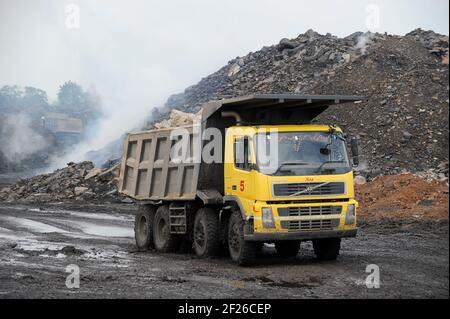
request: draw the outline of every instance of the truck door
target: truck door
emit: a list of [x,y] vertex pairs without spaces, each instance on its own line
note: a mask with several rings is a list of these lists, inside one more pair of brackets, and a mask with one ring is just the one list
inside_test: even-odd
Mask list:
[[233,163],[231,169],[227,171],[226,182],[226,193],[238,196],[244,208],[248,211],[248,207],[253,207],[254,197],[254,186],[253,155],[251,144],[251,139],[247,136],[235,136],[233,142]]

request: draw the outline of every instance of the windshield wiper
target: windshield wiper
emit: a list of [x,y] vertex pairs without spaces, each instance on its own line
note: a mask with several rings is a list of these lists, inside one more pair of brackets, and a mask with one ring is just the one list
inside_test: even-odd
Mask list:
[[[346,162],[342,160],[340,161],[326,161],[321,164],[316,171],[316,173],[317,173],[321,172],[324,165],[334,163],[342,163]],[[335,170],[335,168],[332,169]]]
[[280,165],[274,173],[274,175],[277,175],[281,170],[284,166],[293,165],[309,165],[310,163],[298,161],[287,161],[280,164]]

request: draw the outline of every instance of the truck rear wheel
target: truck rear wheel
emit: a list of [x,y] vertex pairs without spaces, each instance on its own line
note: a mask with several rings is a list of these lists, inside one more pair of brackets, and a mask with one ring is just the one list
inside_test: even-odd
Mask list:
[[325,239],[321,239],[313,240],[313,246],[315,254],[319,260],[336,260],[339,254],[340,248],[341,239],[339,238],[323,238]]
[[233,261],[237,262],[239,266],[244,266],[252,264],[254,262],[256,250],[256,243],[247,241],[244,240],[244,222],[241,216],[240,212],[233,212],[231,216],[229,221],[228,236],[228,244],[230,255]]
[[169,206],[160,206],[157,210],[154,218],[153,227],[153,231],[154,245],[157,251],[165,253],[171,252],[175,252],[179,248],[180,238],[175,235],[170,233],[169,214]]
[[300,241],[280,241],[275,243],[275,247],[278,255],[282,257],[296,257],[300,249]]
[[220,230],[219,215],[214,209],[207,207],[198,210],[195,217],[193,234],[194,242],[194,250],[198,256],[203,257],[209,257],[218,255],[220,248]]
[[135,217],[135,224],[134,228],[136,245],[139,250],[143,251],[153,247],[153,222],[156,210],[154,206],[148,205],[139,205],[137,213]]

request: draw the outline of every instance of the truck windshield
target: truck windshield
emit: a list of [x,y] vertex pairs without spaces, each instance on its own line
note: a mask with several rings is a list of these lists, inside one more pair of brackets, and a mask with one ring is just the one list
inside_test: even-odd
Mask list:
[[342,174],[349,172],[351,169],[349,162],[345,145],[345,141],[341,133],[334,131],[329,132],[280,132],[258,133],[254,139],[258,170],[263,174],[276,176]]

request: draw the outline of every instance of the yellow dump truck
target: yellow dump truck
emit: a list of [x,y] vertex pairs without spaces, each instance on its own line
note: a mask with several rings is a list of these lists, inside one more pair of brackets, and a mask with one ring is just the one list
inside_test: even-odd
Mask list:
[[[261,94],[208,102],[203,107],[201,120],[191,126],[147,131],[129,134],[125,142],[119,181],[119,191],[139,203],[135,221],[135,236],[137,247],[142,250],[153,248],[160,252],[176,252],[183,241],[189,243],[198,256],[214,256],[224,249],[228,250],[231,258],[241,266],[253,263],[256,251],[265,243],[274,243],[278,254],[287,257],[297,255],[302,241],[312,241],[316,256],[323,260],[337,259],[341,238],[357,236],[356,215],[358,205],[354,197],[353,166],[359,164],[356,138],[346,139],[342,130],[333,124],[312,124],[314,119],[331,105],[350,103],[361,100],[359,96],[341,96],[273,94]],[[350,160],[347,151],[348,145],[352,152]]]

